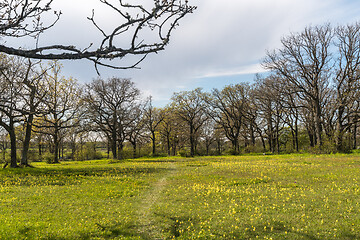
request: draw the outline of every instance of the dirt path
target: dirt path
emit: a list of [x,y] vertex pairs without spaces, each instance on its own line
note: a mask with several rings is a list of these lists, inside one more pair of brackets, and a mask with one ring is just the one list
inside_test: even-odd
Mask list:
[[161,192],[165,189],[168,184],[168,179],[175,174],[176,170],[176,165],[172,162],[169,167],[169,171],[151,186],[147,193],[144,195],[143,199],[140,204],[138,212],[139,222],[140,226],[139,233],[144,239],[163,239],[160,231],[155,224],[156,222],[154,218],[153,212],[153,208],[154,204],[158,202]]

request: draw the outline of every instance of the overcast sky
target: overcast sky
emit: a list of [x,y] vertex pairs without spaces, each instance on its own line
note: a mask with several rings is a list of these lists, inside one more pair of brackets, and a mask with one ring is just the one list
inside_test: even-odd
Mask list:
[[[260,66],[260,61],[265,55],[265,51],[280,47],[280,38],[287,35],[291,32],[299,32],[307,26],[321,24],[329,22],[335,25],[359,21],[360,0],[201,0],[188,0],[192,4],[198,6],[197,10],[183,20],[175,31],[165,51],[149,56],[140,66],[142,70],[113,70],[101,68],[101,77],[106,78],[113,76],[131,78],[146,95],[152,95],[156,105],[163,106],[168,103],[172,93],[202,87],[207,91],[213,88],[221,88],[226,85],[242,82],[251,82],[254,78],[254,74],[263,71]],[[94,28],[84,19],[91,14],[91,9],[95,9],[98,17],[106,21],[112,22],[112,15],[105,12],[98,0],[60,0],[55,2],[54,8],[62,10],[63,14],[60,21],[50,34],[43,37],[42,41],[55,41],[60,39],[81,44],[96,36]],[[96,72],[92,64],[86,61],[64,61],[63,75],[76,77],[81,82],[89,82],[97,76]]]

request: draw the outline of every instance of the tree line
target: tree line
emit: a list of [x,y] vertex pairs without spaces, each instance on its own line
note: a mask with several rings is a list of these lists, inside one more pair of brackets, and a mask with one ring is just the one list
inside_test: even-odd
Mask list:
[[[206,92],[199,88],[189,91],[174,93],[169,104],[165,107],[159,108],[153,106],[151,97],[144,99],[135,84],[129,79],[114,77],[107,79],[97,78],[86,84],[81,84],[71,77],[67,78],[61,75],[61,65],[57,60],[46,64],[3,54],[0,58],[0,125],[3,132],[1,147],[4,153],[9,138],[10,150],[10,166],[29,165],[28,158],[29,149],[37,143],[39,156],[42,152],[44,144],[52,155],[50,162],[57,163],[65,150],[71,152],[70,158],[74,159],[77,152],[90,142],[95,143],[92,150],[96,151],[96,142],[108,150],[108,156],[118,160],[129,156],[124,153],[132,148],[132,157],[137,157],[145,154],[154,156],[159,154],[188,156],[218,154],[238,154],[242,152],[299,152],[303,151],[324,152],[348,151],[358,147],[360,106],[360,23],[333,28],[329,24],[305,28],[301,33],[293,33],[281,39],[281,48],[267,52],[262,64],[269,72],[263,76],[257,74],[253,83],[241,83]],[[19,161],[17,147],[21,143],[21,157]]]
[[[54,156],[53,162],[58,162],[59,145],[63,138],[62,134],[65,130],[70,131],[82,121],[81,115],[83,106],[82,101],[74,101],[82,98],[82,89],[74,79],[64,79],[60,74],[60,65],[54,61],[50,67],[39,66],[41,62],[32,62],[28,59],[49,60],[69,59],[67,60],[86,59],[94,63],[95,70],[99,73],[99,66],[117,69],[135,68],[148,54],[164,50],[170,40],[171,34],[185,16],[192,13],[197,7],[189,5],[187,1],[178,0],[166,1],[153,0],[145,4],[129,4],[121,0],[115,3],[105,0],[98,1],[106,8],[117,15],[117,20],[105,27],[99,20],[98,13],[94,8],[87,18],[98,34],[98,39],[89,39],[88,44],[82,45],[73,44],[65,45],[59,42],[44,44],[40,37],[59,22],[63,13],[60,9],[53,9],[54,0],[10,0],[0,2],[0,53],[5,54],[0,56],[1,84],[0,88],[1,94],[0,127],[5,133],[1,135],[1,148],[5,157],[8,144],[6,136],[9,135],[11,152],[10,167],[17,167],[17,141],[21,139],[23,147],[21,161],[21,165],[28,166],[28,152],[35,133],[39,139],[39,156],[42,152],[41,143],[44,136],[52,139]],[[133,63],[121,64],[126,57],[131,55],[139,58]],[[14,45],[14,39],[26,42],[26,45]],[[10,57],[10,55],[25,58]],[[19,131],[21,125],[23,130]]]

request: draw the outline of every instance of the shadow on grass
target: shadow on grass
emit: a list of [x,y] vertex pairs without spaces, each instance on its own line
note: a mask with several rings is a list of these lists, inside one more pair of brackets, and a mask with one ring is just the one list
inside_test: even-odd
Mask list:
[[[237,232],[239,233],[234,232],[233,236],[229,237],[232,239],[241,239],[243,240],[248,239],[263,238],[261,237],[276,235],[275,239],[296,239],[313,240],[317,240],[326,239],[326,236],[315,236],[315,233],[308,233],[295,231],[290,227],[288,227],[282,222],[277,221],[273,223],[273,229],[267,228],[265,230],[263,225],[254,226],[257,231],[249,231],[244,234],[244,232]],[[360,234],[354,234],[344,231],[337,234],[336,239],[353,240],[360,239]],[[249,227],[250,230],[253,226]]]
[[141,159],[139,160],[134,160],[131,162],[144,163],[172,163],[179,162],[179,160],[169,159],[156,159],[158,160],[152,159]]
[[172,171],[173,169],[161,167],[149,167],[134,166],[130,167],[108,167],[70,168],[46,168],[12,169],[5,169],[4,171],[0,171],[0,185],[7,186],[28,186],[35,185],[39,186],[44,185],[52,185],[61,186],[79,184],[79,179],[89,178],[114,177],[134,177],[142,175],[164,173],[162,172]]
[[[169,216],[165,214],[155,213],[155,215],[161,218],[163,224],[165,224],[164,231],[168,232],[171,236],[176,238],[180,237],[183,233],[185,233],[187,228],[189,225],[196,226],[199,224],[199,220],[195,218],[192,216]],[[145,238],[148,239],[152,239],[150,238]]]
[[[70,240],[77,239],[81,240],[96,239],[112,239],[121,237],[126,239],[130,239],[134,238],[139,239],[152,239],[140,234],[137,230],[137,226],[130,224],[116,224],[108,226],[103,225],[99,224],[96,224],[97,232],[78,232],[71,234],[68,236],[62,236],[58,234],[51,232],[43,235],[40,239],[55,240]],[[19,229],[19,239],[38,239],[34,233],[33,229],[30,227],[23,227]]]
[[107,226],[99,224],[96,224],[97,228],[99,229],[101,233],[101,237],[105,239],[112,239],[116,237],[141,237],[141,236],[137,231],[136,225],[130,224],[116,224],[111,226]]
[[[83,240],[92,239],[113,239],[117,238],[134,239],[142,239],[146,240],[157,239],[149,233],[140,233],[139,231],[143,226],[136,225],[132,223],[118,223],[110,225],[95,224],[98,230],[96,233],[82,232],[66,237],[57,235],[53,233],[49,233],[42,239],[55,240],[64,240],[79,239]],[[294,239],[315,240],[326,239],[325,236],[315,236],[314,234],[295,231],[289,227],[285,227],[284,223],[280,222],[275,222],[272,229],[268,228],[264,229],[264,226],[259,225],[255,226],[251,226],[251,228],[255,227],[257,231],[250,231],[244,232],[244,231],[228,233],[230,232],[214,232],[212,237],[209,236],[209,239],[239,239],[237,240],[253,239],[265,237],[272,237],[275,239]],[[199,225],[199,221],[191,217],[182,216],[174,217],[157,214],[164,222],[159,223],[159,226],[165,224],[163,230],[170,235],[169,238],[178,238],[182,236],[182,234],[186,234],[187,225],[190,224],[195,227]],[[342,231],[336,237],[336,239],[353,240],[360,239],[360,235]],[[36,239],[32,233],[32,229],[29,227],[24,227],[19,230],[19,237],[23,237],[25,239]],[[203,239],[207,239],[205,235]]]

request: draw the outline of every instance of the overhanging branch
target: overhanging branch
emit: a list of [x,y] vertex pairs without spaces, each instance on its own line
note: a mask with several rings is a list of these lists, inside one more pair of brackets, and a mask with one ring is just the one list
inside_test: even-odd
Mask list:
[[[120,0],[116,5],[106,0],[98,0],[117,13],[123,21],[108,32],[99,25],[96,21],[94,11],[89,19],[97,30],[100,31],[103,38],[101,42],[97,48],[92,42],[86,47],[56,44],[36,47],[31,49],[19,48],[11,46],[5,43],[0,44],[0,52],[4,53],[34,59],[57,60],[68,60],[87,59],[95,63],[95,66],[104,66],[117,69],[135,68],[150,53],[154,53],[164,50],[165,46],[169,43],[171,34],[180,20],[188,14],[193,12],[196,7],[188,5],[188,1],[178,0],[174,0],[164,1],[154,0],[150,10],[145,8],[144,6],[127,4]],[[40,19],[41,15],[50,10],[50,6],[53,0],[42,1],[11,1],[6,0],[5,2],[0,4],[0,35],[10,37],[38,36],[57,22],[62,12],[54,12],[56,19],[51,25],[44,27]],[[110,60],[121,59],[128,55],[139,56],[140,60],[133,64],[126,66],[119,66]],[[143,36],[139,37],[142,33],[149,30],[153,31],[157,31],[158,38],[150,40]],[[119,42],[125,38],[124,34],[131,34],[131,40],[122,46]],[[35,22],[32,27],[27,24],[29,20]],[[13,4],[17,2],[18,6]]]

